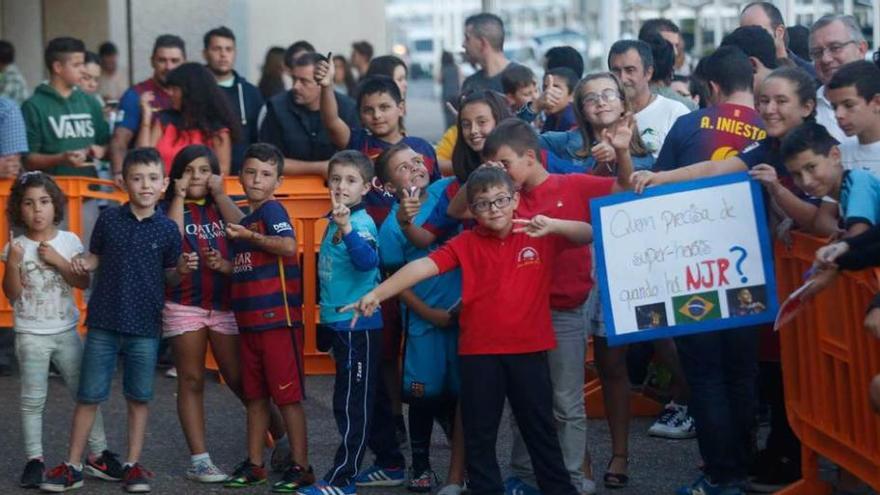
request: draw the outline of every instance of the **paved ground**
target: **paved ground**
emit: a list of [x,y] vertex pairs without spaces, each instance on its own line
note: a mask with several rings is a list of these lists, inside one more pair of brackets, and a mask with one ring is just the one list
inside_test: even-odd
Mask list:
[[[156,398],[152,404],[143,463],[157,474],[153,484],[154,494],[232,493],[217,486],[201,485],[187,481],[182,477],[188,460],[188,453],[177,419],[175,404],[175,380],[156,374]],[[631,436],[631,483],[628,489],[611,491],[600,489],[600,493],[613,493],[622,495],[669,494],[680,484],[691,481],[697,474],[698,453],[695,441],[669,441],[650,438],[643,434],[649,425],[647,418],[634,421]],[[210,379],[206,389],[208,445],[213,458],[221,468],[230,469],[244,457],[244,409],[224,386]],[[0,377],[0,417],[5,419],[0,425],[0,493],[29,493],[16,487],[23,466],[18,405],[19,385],[17,376]],[[312,463],[321,475],[329,467],[338,439],[331,408],[332,377],[317,376],[307,378],[308,399],[306,403]],[[52,378],[44,423],[44,447],[49,465],[57,464],[66,450],[69,424],[73,405],[59,378]],[[111,399],[104,408],[110,447],[116,451],[124,451],[125,407],[121,392],[121,384],[117,378]],[[600,476],[610,455],[608,431],[604,421],[594,420],[589,423],[589,446],[594,455],[594,468]],[[443,477],[448,465],[449,450],[441,441],[442,432],[436,428],[432,456],[434,469]],[[87,479],[84,493],[119,493],[119,485]],[[503,465],[510,447],[509,429],[502,427],[497,449]],[[377,495],[381,493],[408,493],[403,489],[359,489],[361,495]],[[234,493],[266,493],[268,489],[262,488]]]

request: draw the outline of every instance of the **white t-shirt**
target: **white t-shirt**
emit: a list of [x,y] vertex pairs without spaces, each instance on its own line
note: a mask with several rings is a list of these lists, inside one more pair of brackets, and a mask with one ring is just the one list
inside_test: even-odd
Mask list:
[[[21,295],[13,304],[14,314],[14,328],[16,332],[47,335],[59,333],[77,325],[79,318],[79,312],[73,297],[73,289],[56,269],[43,262],[38,255],[39,243],[22,235],[15,238],[12,242],[20,243],[25,250],[20,267],[7,266],[6,269],[20,269],[23,291]],[[61,256],[68,260],[84,251],[83,245],[78,237],[71,232],[59,230],[56,235],[49,243]],[[10,246],[8,242],[0,255],[0,259],[7,262]]]
[[681,116],[691,112],[682,103],[656,94],[655,100],[635,115],[641,137],[648,149],[656,159],[665,140],[666,136],[676,120]]
[[835,138],[841,145],[849,143],[854,144],[858,144],[857,136],[846,136],[837,123],[834,110],[830,102],[825,95],[825,86],[823,85],[817,91],[816,96],[817,100],[816,111],[816,122],[824,126],[831,136]]
[[880,140],[873,143],[863,145],[858,143],[847,143],[840,145],[841,157],[841,161],[845,169],[862,169],[871,172],[880,179]]

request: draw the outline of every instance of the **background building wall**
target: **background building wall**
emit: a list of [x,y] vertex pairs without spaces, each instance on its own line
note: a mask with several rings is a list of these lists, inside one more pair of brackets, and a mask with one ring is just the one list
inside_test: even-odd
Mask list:
[[186,43],[188,60],[202,62],[202,36],[207,30],[222,25],[229,26],[237,36],[238,52],[236,71],[257,82],[266,50],[273,45],[285,47],[299,39],[309,40],[322,54],[331,51],[349,56],[351,41],[366,40],[373,44],[377,54],[389,53],[390,47],[386,41],[385,0],[326,0],[318,2],[305,0],[0,0],[0,36],[16,45],[18,64],[32,87],[45,77],[42,61],[43,49],[47,40],[63,34],[83,39],[90,50],[96,50],[101,42],[111,39],[120,51],[120,66],[127,72],[130,66],[134,81],[142,80],[152,74],[149,59],[155,37],[167,33],[180,35]]

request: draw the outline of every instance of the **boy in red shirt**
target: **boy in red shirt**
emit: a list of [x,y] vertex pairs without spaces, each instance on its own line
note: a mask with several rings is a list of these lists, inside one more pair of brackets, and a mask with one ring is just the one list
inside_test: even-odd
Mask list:
[[[564,463],[574,484],[587,493],[593,480],[586,480],[583,471],[587,427],[583,396],[584,378],[583,365],[586,353],[590,312],[587,300],[593,285],[591,274],[591,253],[587,246],[571,246],[560,253],[552,273],[549,295],[553,331],[558,345],[547,353],[553,390],[553,410]],[[628,150],[633,128],[626,121],[612,129],[612,143],[617,143],[616,178],[582,174],[557,175],[548,173],[542,164],[538,136],[531,126],[519,119],[508,119],[499,124],[487,137],[482,152],[484,159],[503,166],[520,192],[520,200],[516,210],[517,217],[528,218],[541,215],[567,220],[590,222],[589,200],[630,189],[629,177],[633,169]],[[511,476],[505,483],[508,492],[520,491],[527,493],[534,491],[535,477],[529,455],[520,435],[515,433],[510,462]]]
[[510,176],[501,169],[486,167],[473,172],[467,183],[467,202],[478,223],[477,228],[462,233],[428,256],[410,263],[354,304],[345,307],[342,311],[356,310],[360,314],[371,315],[382,301],[427,278],[460,267],[462,271],[462,301],[459,348],[462,386],[461,401],[470,489],[475,493],[504,493],[495,450],[498,428],[505,399],[509,400],[533,463],[541,492],[547,495],[577,495],[564,465],[552,413],[552,390],[546,352],[556,346],[551,322],[549,293],[553,265],[558,253],[576,244],[588,244],[592,239],[592,229],[588,223],[554,219],[539,215],[530,220],[512,219],[520,200]]

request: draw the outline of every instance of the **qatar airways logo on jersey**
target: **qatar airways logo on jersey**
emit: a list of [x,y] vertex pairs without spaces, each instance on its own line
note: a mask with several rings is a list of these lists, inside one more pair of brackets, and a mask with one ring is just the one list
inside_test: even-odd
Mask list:
[[538,252],[534,248],[530,247],[525,247],[519,251],[516,260],[518,269],[520,267],[535,264],[540,264],[541,260]]
[[222,220],[203,224],[187,224],[185,230],[187,235],[195,236],[201,240],[210,240],[226,236],[224,223],[223,224]]
[[253,271],[252,254],[251,252],[243,252],[236,254],[234,261],[233,273],[240,273]]
[[91,113],[81,113],[79,114],[70,114],[61,116],[57,121],[54,116],[49,116],[48,119],[53,131],[58,139],[79,138],[93,138],[95,134]]

